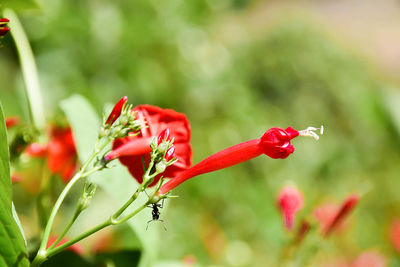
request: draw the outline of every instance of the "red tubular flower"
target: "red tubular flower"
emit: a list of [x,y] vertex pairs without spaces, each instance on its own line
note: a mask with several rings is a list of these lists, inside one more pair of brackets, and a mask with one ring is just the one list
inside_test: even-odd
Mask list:
[[390,230],[390,238],[393,245],[397,252],[400,253],[400,219],[396,219],[391,225]]
[[328,205],[322,206],[314,210],[313,214],[319,222],[323,235],[327,236],[333,232],[334,230],[342,227],[344,221],[353,210],[361,197],[357,194],[351,194],[342,204],[339,208],[335,205]]
[[[103,158],[107,161],[118,158],[123,165],[127,166],[128,170],[137,181],[141,183],[144,172],[142,158],[147,166],[150,161],[150,153],[151,151],[150,144],[153,139],[158,137],[168,127],[170,136],[174,139],[174,143],[175,151],[174,156],[177,160],[174,164],[168,167],[162,175],[165,177],[173,177],[190,167],[192,153],[190,143],[189,145],[191,132],[189,123],[185,115],[170,109],[162,109],[158,107],[149,105],[139,105],[133,109],[136,113],[138,119],[142,120],[145,124],[138,136],[130,136],[114,140],[113,150]],[[154,180],[151,186],[156,184],[161,175],[158,175]]]
[[13,127],[19,124],[19,117],[15,116],[11,117],[9,117],[5,119],[6,128],[8,129]]
[[[82,245],[78,243],[76,243],[70,246],[71,247],[66,248],[66,250],[70,250],[74,252],[78,255],[83,255],[84,251],[84,249]],[[45,248],[48,248],[58,239],[57,236],[51,236],[48,241],[47,243],[47,247]],[[69,241],[68,239],[64,238],[63,237],[55,247],[57,247]]]
[[160,193],[164,194],[190,178],[206,173],[229,167],[243,162],[264,154],[272,158],[279,158],[283,159],[289,156],[294,151],[294,147],[291,145],[290,140],[299,135],[310,136],[310,133],[317,128],[309,128],[300,132],[290,127],[285,129],[279,128],[272,128],[265,132],[265,133],[261,138],[241,143],[223,150],[212,155],[185,171],[176,176],[161,187]]
[[66,184],[72,177],[76,169],[77,165],[77,154],[71,128],[61,128],[51,127],[50,132],[50,141],[48,145],[48,156],[47,160],[48,166],[52,173],[59,174]]
[[126,96],[124,96],[117,102],[107,119],[105,125],[111,125],[118,119],[121,114],[122,110],[124,106],[127,102],[128,101],[128,97]]
[[297,212],[303,208],[304,202],[303,196],[301,192],[297,188],[293,186],[284,186],[278,195],[278,199],[277,204],[282,214],[284,221],[285,226],[288,231],[293,229],[295,217]]

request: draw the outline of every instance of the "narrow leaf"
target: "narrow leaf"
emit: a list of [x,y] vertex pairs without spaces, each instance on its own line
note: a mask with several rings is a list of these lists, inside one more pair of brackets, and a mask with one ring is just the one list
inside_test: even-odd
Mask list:
[[0,260],[1,266],[29,266],[29,261],[27,256],[24,238],[13,216],[12,205],[12,196],[10,172],[9,157],[7,138],[7,133],[5,125],[4,116],[1,104],[0,105]]

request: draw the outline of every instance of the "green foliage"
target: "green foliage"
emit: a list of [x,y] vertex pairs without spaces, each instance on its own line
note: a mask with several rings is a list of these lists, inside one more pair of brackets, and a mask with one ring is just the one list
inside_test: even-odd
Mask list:
[[27,257],[24,238],[20,231],[20,229],[13,216],[11,184],[10,173],[9,156],[7,140],[7,133],[5,125],[3,111],[0,103],[0,203],[1,207],[0,212],[0,266],[30,266]]
[[8,8],[13,9],[17,11],[30,10],[39,8],[38,5],[35,0],[2,0],[0,4],[0,8]]
[[78,156],[81,162],[85,162],[89,157],[92,153],[98,136],[99,129],[101,124],[95,112],[87,101],[81,96],[77,95],[73,95],[67,99],[63,100],[60,105],[71,125],[75,136],[75,141],[77,146],[78,152]]

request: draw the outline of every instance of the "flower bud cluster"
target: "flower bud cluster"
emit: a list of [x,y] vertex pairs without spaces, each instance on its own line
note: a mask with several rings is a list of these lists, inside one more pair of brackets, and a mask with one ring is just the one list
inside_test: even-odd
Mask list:
[[104,118],[103,122],[103,126],[99,134],[100,138],[108,136],[113,139],[121,138],[125,137],[129,135],[135,135],[140,129],[142,124],[144,123],[137,119],[136,118],[136,113],[132,110],[133,106],[127,104],[128,98],[125,96],[119,100],[109,115],[107,119]]
[[8,33],[10,29],[7,25],[9,21],[9,19],[5,18],[0,18],[0,37],[2,37]]
[[174,139],[170,137],[170,132],[168,128],[167,128],[161,132],[158,137],[153,139],[150,145],[151,149],[152,149],[151,158],[154,160],[156,171],[159,174],[164,172],[166,168],[176,162],[176,160],[174,157],[175,150],[175,146],[173,145]]

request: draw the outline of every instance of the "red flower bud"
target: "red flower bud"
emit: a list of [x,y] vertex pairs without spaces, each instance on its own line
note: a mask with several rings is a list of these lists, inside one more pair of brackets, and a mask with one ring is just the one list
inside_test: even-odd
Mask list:
[[293,229],[295,217],[297,212],[303,208],[304,202],[302,193],[295,187],[291,186],[286,186],[279,192],[277,204],[281,212],[284,219],[284,223],[287,230],[291,230]]
[[9,32],[10,28],[8,27],[0,27],[0,37],[5,35]]
[[9,21],[9,19],[5,18],[1,18],[0,21],[0,25],[4,23],[8,23]]
[[158,145],[160,145],[165,139],[165,141],[169,141],[170,140],[170,136],[169,129],[167,128],[163,130],[158,136],[157,141]]
[[121,114],[123,108],[125,104],[128,100],[127,96],[124,96],[117,102],[109,116],[106,121],[105,125],[111,125],[118,119]]
[[19,117],[15,116],[11,117],[6,118],[5,122],[6,126],[7,129],[11,128],[19,124]]
[[175,152],[175,147],[173,146],[171,146],[167,151],[165,155],[165,159],[166,161],[170,161],[173,157]]

